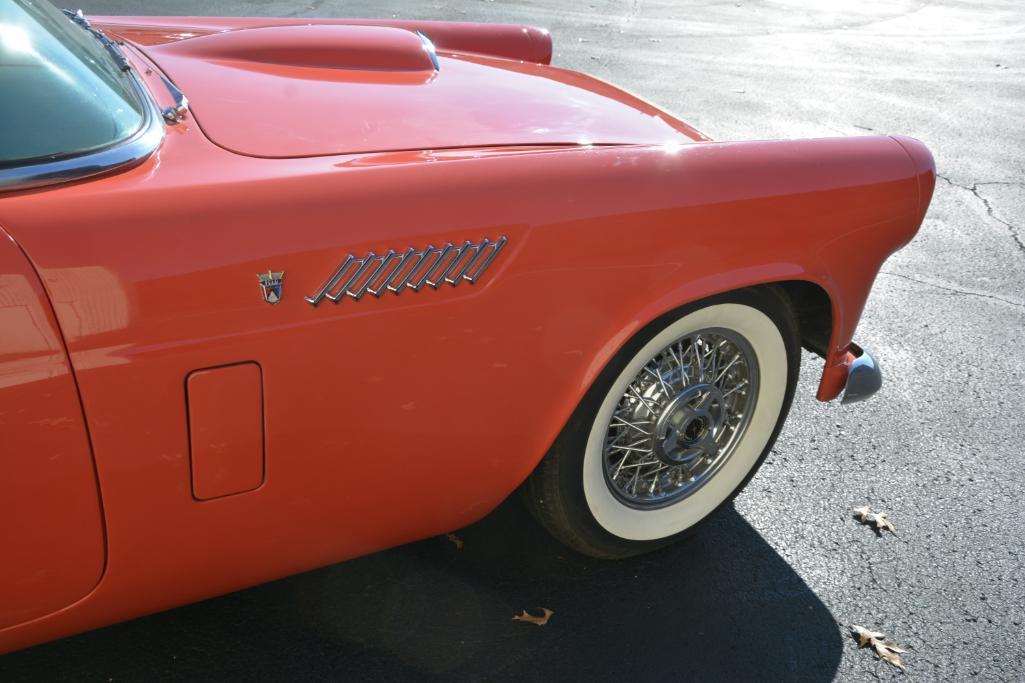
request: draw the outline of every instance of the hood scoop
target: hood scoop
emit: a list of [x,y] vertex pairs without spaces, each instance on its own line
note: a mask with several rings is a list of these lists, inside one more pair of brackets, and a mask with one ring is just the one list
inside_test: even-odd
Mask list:
[[422,34],[399,28],[371,26],[329,25],[300,26],[296,25],[235,30],[210,34],[163,45],[152,50],[156,53],[220,62],[274,66],[378,72],[435,72],[439,67],[433,44]]
[[520,145],[657,144],[690,142],[685,125],[617,89],[583,75],[533,63],[446,52],[436,56],[441,68],[436,68],[431,43],[415,31],[397,27],[342,25],[298,25],[227,30],[142,48],[188,98],[190,116],[210,140],[227,150],[254,157],[286,158],[396,151]]

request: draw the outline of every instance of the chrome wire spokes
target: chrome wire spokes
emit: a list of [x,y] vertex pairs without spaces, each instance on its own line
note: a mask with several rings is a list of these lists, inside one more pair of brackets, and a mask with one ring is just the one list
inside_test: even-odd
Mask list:
[[605,436],[604,463],[606,480],[614,494],[624,502],[635,507],[660,507],[693,493],[719,470],[736,447],[749,421],[757,394],[759,374],[756,357],[749,343],[734,331],[714,328],[699,331],[676,340],[648,361],[627,387],[611,417]]

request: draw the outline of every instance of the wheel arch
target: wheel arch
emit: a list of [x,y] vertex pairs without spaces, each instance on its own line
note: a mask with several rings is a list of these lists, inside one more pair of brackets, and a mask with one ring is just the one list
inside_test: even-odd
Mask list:
[[824,287],[809,280],[788,280],[765,285],[779,290],[786,299],[789,306],[793,312],[802,346],[824,358],[828,355],[829,344],[833,333],[835,320],[833,299]]
[[642,330],[664,316],[684,307],[718,296],[744,290],[761,288],[775,291],[793,312],[802,346],[824,358],[828,356],[832,342],[837,335],[842,301],[834,290],[834,284],[827,278],[819,278],[811,272],[794,264],[787,264],[779,274],[752,274],[751,269],[722,275],[719,282],[690,282],[645,306],[628,326],[612,335],[601,352],[588,369],[585,384],[588,388],[604,367],[626,343]]
[[773,278],[762,269],[761,277],[752,276],[750,272],[735,272],[724,274],[718,283],[690,282],[651,302],[634,316],[629,324],[613,331],[606,336],[606,341],[587,367],[568,404],[564,404],[547,431],[550,437],[544,450],[525,462],[526,466],[521,476],[521,482],[536,468],[557,438],[572,420],[580,404],[591,390],[601,374],[618,353],[648,328],[680,309],[735,292],[754,289],[773,291],[794,314],[794,319],[802,346],[824,357],[832,338],[837,334],[838,314],[835,308],[841,304],[837,296],[831,292],[831,283],[817,278],[810,272],[790,263],[783,268],[784,272]]

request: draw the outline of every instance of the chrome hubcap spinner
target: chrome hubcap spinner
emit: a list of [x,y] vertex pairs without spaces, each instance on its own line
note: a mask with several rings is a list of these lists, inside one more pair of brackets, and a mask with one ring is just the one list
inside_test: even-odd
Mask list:
[[652,439],[652,450],[659,460],[670,466],[686,464],[699,457],[714,458],[720,449],[716,438],[723,426],[727,413],[721,391],[713,384],[699,384],[688,388],[671,400],[658,417]]

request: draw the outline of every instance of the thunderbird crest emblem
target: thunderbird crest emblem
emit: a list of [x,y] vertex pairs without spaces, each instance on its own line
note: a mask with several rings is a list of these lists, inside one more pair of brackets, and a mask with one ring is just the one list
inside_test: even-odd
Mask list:
[[275,272],[268,270],[269,272],[257,275],[264,300],[268,303],[275,304],[279,302],[282,296],[282,289],[283,285],[284,271],[279,272]]

